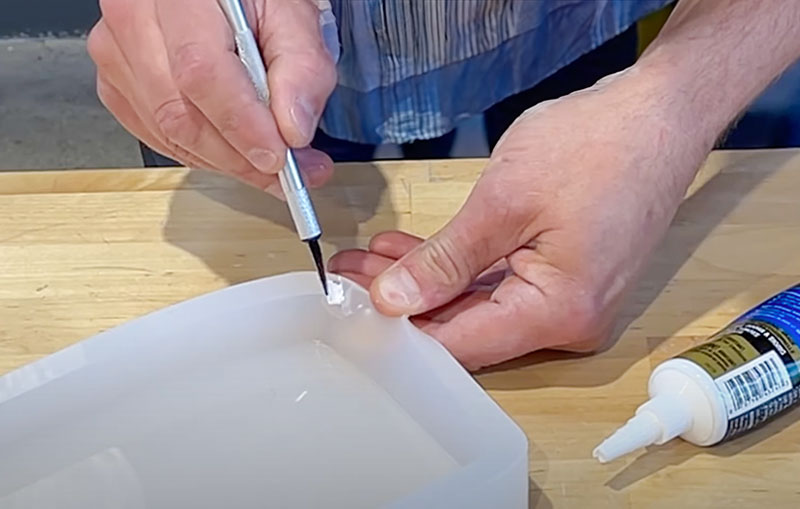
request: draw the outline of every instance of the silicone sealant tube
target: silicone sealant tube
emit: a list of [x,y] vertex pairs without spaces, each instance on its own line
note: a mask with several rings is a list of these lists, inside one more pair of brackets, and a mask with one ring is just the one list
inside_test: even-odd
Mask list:
[[662,444],[679,436],[696,445],[709,446],[728,440],[755,428],[796,404],[800,399],[800,284],[771,298],[748,312],[704,343],[660,364],[651,375],[648,386],[650,399],[638,408],[634,416],[594,450],[594,457],[605,463],[645,446]]

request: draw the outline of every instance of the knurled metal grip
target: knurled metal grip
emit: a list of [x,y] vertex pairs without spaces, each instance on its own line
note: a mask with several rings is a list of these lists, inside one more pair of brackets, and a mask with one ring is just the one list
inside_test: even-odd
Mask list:
[[[261,54],[254,36],[248,25],[240,0],[220,0],[219,2],[233,30],[238,54],[256,90],[258,96],[263,102],[268,102],[270,97],[266,70]],[[282,170],[279,174],[280,184],[285,195],[290,212],[300,238],[305,241],[318,238],[321,234],[321,230],[314,209],[292,151],[288,149],[286,153],[286,162]]]
[[286,196],[288,207],[299,236],[301,240],[306,241],[319,238],[322,232],[311,200],[306,188],[304,186],[298,189],[291,184],[286,174],[286,167],[279,175],[282,187]]

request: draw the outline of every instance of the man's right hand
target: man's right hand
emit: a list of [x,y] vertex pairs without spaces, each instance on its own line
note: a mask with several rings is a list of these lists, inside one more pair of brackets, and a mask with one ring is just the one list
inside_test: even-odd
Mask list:
[[325,104],[335,85],[335,65],[325,47],[320,32],[319,11],[313,0],[243,0],[267,68],[271,97],[269,106],[260,101],[235,51],[233,35],[216,0],[99,0],[103,16],[89,36],[88,49],[98,68],[97,88],[100,99],[125,128],[153,149],[188,166],[221,171],[280,196],[277,174],[283,166],[287,147],[298,148],[296,156],[310,186],[320,185],[330,177],[333,167],[331,160],[320,152],[308,148]]

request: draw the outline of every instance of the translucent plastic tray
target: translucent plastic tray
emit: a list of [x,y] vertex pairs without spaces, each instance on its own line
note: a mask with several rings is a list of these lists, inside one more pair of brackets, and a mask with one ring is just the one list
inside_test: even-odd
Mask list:
[[8,374],[0,378],[0,508],[54,508],[349,508],[520,508],[527,507],[527,440],[522,432],[438,343],[416,330],[407,320],[384,318],[372,309],[366,292],[348,281],[340,281],[345,300],[333,307],[323,300],[315,274],[297,273],[242,284],[182,303],[110,330]]

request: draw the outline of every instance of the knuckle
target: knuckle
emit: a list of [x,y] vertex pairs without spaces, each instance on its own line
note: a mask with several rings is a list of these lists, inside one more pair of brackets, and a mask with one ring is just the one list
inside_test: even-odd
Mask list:
[[426,244],[422,252],[421,262],[426,273],[432,276],[436,282],[446,287],[468,284],[470,279],[470,273],[465,264],[454,254],[458,252],[453,242],[445,236],[441,236]]
[[119,63],[115,61],[115,55],[113,50],[116,44],[112,38],[108,29],[103,20],[93,27],[87,39],[87,53],[95,64],[99,73],[112,73],[119,67]]
[[206,84],[208,79],[212,74],[214,65],[212,60],[208,57],[208,53],[200,44],[192,42],[184,44],[176,49],[173,56],[173,77],[179,89],[190,96],[198,95],[206,89]]
[[231,108],[224,112],[218,122],[218,128],[223,137],[235,136],[242,128],[244,124],[243,117],[243,113],[240,108]]
[[106,49],[108,41],[104,39],[104,34],[97,24],[90,32],[87,41],[87,52],[94,62],[99,66],[107,60],[106,55],[108,53]]
[[159,106],[154,113],[154,119],[156,124],[169,145],[184,146],[192,146],[196,140],[197,136],[197,130],[193,123],[188,109],[182,99],[172,99]]
[[[490,210],[501,217],[497,224],[514,225],[530,222],[532,216],[531,203],[536,201],[520,192],[525,188],[518,183],[510,179],[506,175],[512,172],[495,171],[491,176],[481,178],[474,198],[479,201],[483,210]],[[509,193],[509,189],[513,189],[516,193]]]

